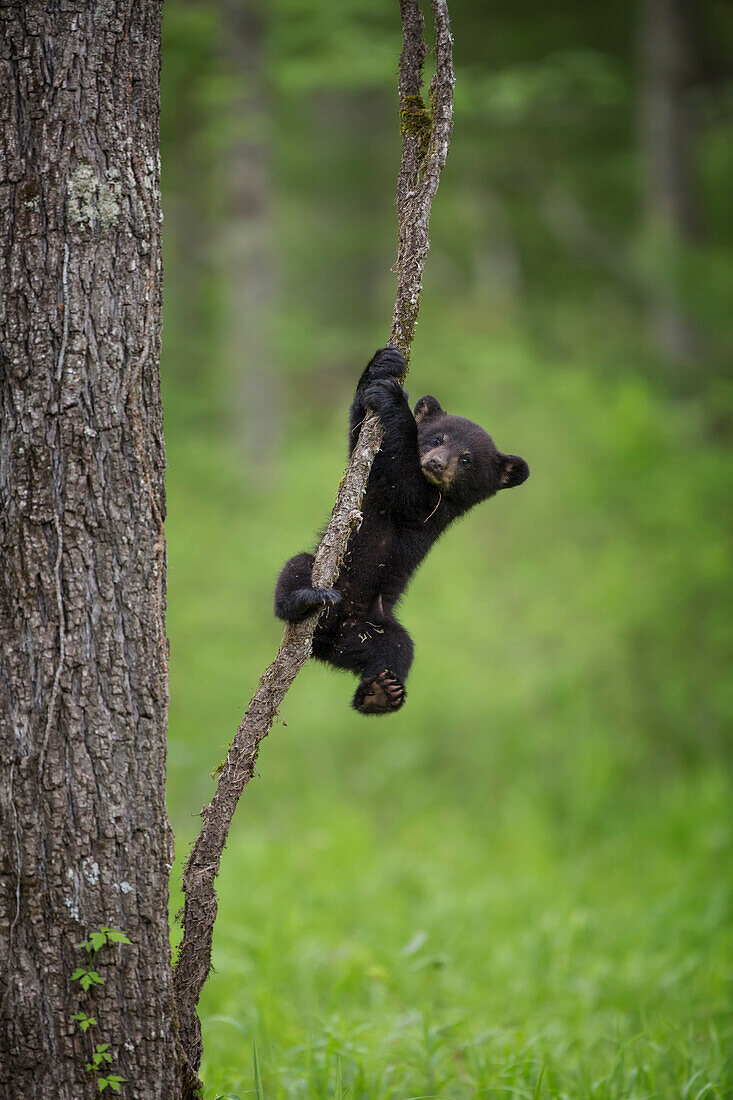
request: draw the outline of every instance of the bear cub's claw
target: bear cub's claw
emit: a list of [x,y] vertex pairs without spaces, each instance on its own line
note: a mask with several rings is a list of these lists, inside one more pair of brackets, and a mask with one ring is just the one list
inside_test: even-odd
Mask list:
[[387,669],[375,676],[364,680],[359,686],[354,696],[353,705],[356,710],[366,715],[391,713],[399,709],[405,701],[406,697],[405,688],[396,676]]
[[309,601],[314,608],[322,606],[328,607],[338,604],[342,598],[341,592],[334,588],[315,588],[310,590],[308,595]]

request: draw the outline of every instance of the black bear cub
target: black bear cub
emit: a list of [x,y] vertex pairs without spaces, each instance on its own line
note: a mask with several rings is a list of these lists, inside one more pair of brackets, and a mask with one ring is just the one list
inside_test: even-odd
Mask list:
[[368,408],[378,413],[384,428],[383,441],[372,468],[362,506],[363,520],[360,529],[352,534],[336,589],[312,588],[313,553],[301,553],[284,565],[275,592],[275,614],[285,621],[296,622],[326,606],[315,633],[313,656],[335,667],[355,672],[360,681],[352,703],[363,715],[385,714],[398,710],[406,700],[405,683],[413,658],[412,639],[394,617],[394,610],[414,571],[450,523],[500,490],[522,484],[530,474],[524,459],[500,452],[482,427],[464,418],[447,414],[433,396],[421,397],[412,414],[400,381],[406,362],[398,350],[389,345],[377,352],[361,376],[350,412],[349,454],[353,449]]

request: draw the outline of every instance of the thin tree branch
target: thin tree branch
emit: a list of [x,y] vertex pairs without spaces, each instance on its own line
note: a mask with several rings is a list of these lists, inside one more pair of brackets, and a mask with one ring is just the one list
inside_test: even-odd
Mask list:
[[[211,803],[202,810],[203,825],[183,870],[183,936],[174,975],[174,989],[182,1046],[188,1061],[183,1098],[196,1097],[201,1086],[197,1073],[202,1054],[201,1026],[195,1011],[199,996],[211,968],[211,948],[218,903],[214,886],[232,818],[241,794],[254,773],[260,742],[267,736],[290,685],[311,654],[313,636],[318,619],[316,615],[303,623],[287,625],[276,658],[263,674],[234,737]],[[429,247],[428,224],[432,203],[447,156],[452,127],[453,84],[452,43],[447,0],[431,0],[436,33],[436,72],[429,88],[430,110],[421,98],[423,64],[428,50],[423,37],[424,21],[418,0],[400,0],[403,36],[399,81],[400,114],[403,145],[397,192],[399,239],[397,266],[398,286],[390,339],[408,358],[417,320],[424,267]],[[373,461],[381,443],[382,429],[377,416],[368,414],[338,492],[331,519],[316,553],[311,582],[317,587],[331,587],[336,581],[351,533],[361,519],[361,502]]]

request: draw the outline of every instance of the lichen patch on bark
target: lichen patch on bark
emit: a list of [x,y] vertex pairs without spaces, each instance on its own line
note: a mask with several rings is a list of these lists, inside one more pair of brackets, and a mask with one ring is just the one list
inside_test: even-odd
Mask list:
[[118,223],[120,212],[121,174],[115,166],[107,169],[100,180],[92,165],[87,163],[80,163],[68,179],[68,199],[67,214],[71,222],[83,227],[93,229],[99,223],[105,230]]

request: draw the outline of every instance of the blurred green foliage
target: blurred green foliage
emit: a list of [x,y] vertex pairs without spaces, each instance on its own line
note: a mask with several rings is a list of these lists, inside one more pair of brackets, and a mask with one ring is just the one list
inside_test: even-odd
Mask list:
[[[732,1095],[731,715],[730,387],[724,369],[731,350],[732,27],[712,0],[697,6],[702,75],[687,96],[697,124],[693,162],[703,234],[669,258],[661,230],[642,216],[636,121],[635,5],[452,4],[457,72],[455,137],[433,214],[431,251],[409,386],[484,424],[502,447],[529,459],[531,481],[474,512],[437,547],[410,588],[401,616],[417,642],[407,707],[386,721],[366,720],[350,710],[351,680],[313,663],[295,681],[237,814],[221,873],[214,973],[203,996],[206,1096],[245,1095],[254,1089],[253,1035],[266,1097],[522,1097],[723,1099]],[[167,0],[165,19],[162,140],[166,263],[164,370],[169,470],[170,806],[183,859],[216,766],[281,635],[270,608],[274,579],[286,557],[312,544],[343,470],[347,403],[363,363],[388,332],[394,289],[394,188],[399,152],[395,71],[400,45],[396,3]],[[278,433],[261,462],[243,458],[239,443],[252,424],[232,418],[232,386],[262,365],[226,339],[237,294],[226,245],[247,213],[232,202],[231,151],[265,161],[275,290],[265,305]],[[656,349],[646,314],[661,294],[692,318],[701,339],[695,363],[673,365]],[[230,20],[244,12],[249,20],[248,62],[238,68]]]

